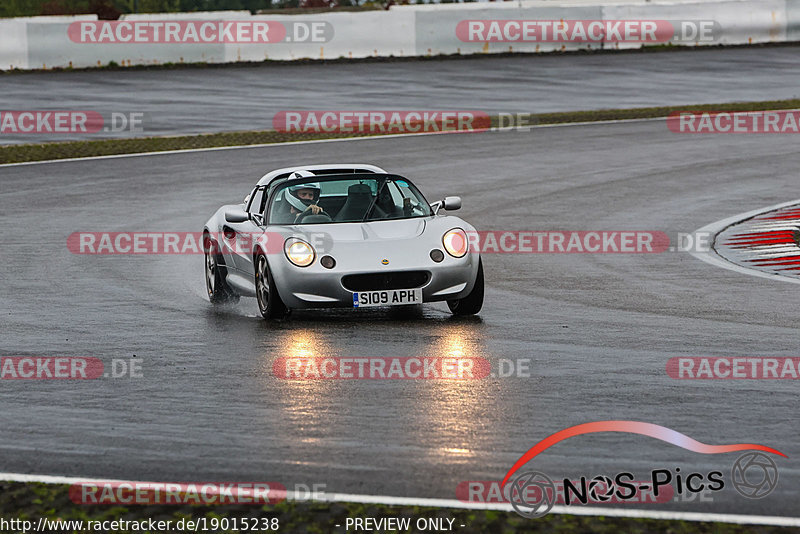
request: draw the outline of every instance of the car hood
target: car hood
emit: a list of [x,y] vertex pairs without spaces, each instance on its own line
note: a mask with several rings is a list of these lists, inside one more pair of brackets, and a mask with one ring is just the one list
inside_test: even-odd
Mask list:
[[[271,226],[266,231],[280,233],[281,252],[283,240],[292,237],[304,240],[311,244],[319,254],[356,252],[384,257],[396,253],[408,255],[410,251],[422,250],[426,259],[430,248],[441,246],[441,239],[445,232],[457,226],[468,232],[475,232],[474,227],[457,217],[446,215],[437,215],[431,217],[359,223],[337,223],[284,226]],[[410,242],[411,248],[403,249]]]
[[328,236],[336,242],[349,242],[410,239],[422,235],[426,227],[427,218],[408,219],[383,221],[377,221],[362,223],[343,223],[295,226],[296,234],[302,233],[309,234],[320,233]]

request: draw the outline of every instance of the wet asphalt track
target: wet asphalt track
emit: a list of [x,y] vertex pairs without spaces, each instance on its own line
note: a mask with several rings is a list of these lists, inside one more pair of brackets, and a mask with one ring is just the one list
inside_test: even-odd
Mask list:
[[[800,75],[799,46],[687,50],[668,53],[640,53],[482,57],[443,61],[438,60],[312,64],[273,64],[200,69],[108,70],[84,72],[47,72],[0,76],[3,110],[90,110],[100,112],[108,122],[112,112],[144,113],[143,133],[101,134],[106,136],[161,135],[272,129],[272,117],[281,110],[472,110],[490,112],[546,112],[783,99],[800,96],[797,80]],[[52,134],[11,135],[0,134],[0,144],[73,139],[80,135]]]
[[[304,161],[350,160],[371,162],[412,178],[431,199],[457,193],[465,199],[461,215],[481,229],[590,230],[661,230],[673,236],[737,213],[795,198],[799,157],[794,136],[695,136],[672,134],[662,121],[539,129],[535,131],[415,137],[0,167],[0,219],[4,268],[0,277],[0,355],[93,356],[105,360],[136,357],[142,363],[143,378],[78,382],[0,381],[0,454],[2,471],[147,480],[270,480],[287,485],[325,483],[328,491],[384,495],[453,498],[459,481],[501,478],[516,459],[537,441],[568,426],[594,420],[627,419],[662,424],[706,443],[760,442],[783,451],[778,490],[762,501],[749,501],[726,489],[711,502],[646,506],[687,510],[796,516],[800,481],[796,381],[675,381],[665,374],[666,359],[676,356],[797,356],[799,315],[796,287],[716,268],[681,252],[650,255],[486,255],[487,298],[479,319],[452,319],[443,304],[429,305],[419,314],[399,316],[386,312],[304,312],[281,324],[265,324],[251,298],[225,310],[213,309],[205,298],[201,256],[77,256],[67,251],[64,240],[73,231],[196,231],[219,204],[237,201],[265,170]],[[280,356],[433,356],[459,353],[487,358],[531,358],[532,377],[459,382],[378,380],[289,382],[272,377],[272,362]],[[727,481],[736,454],[703,456],[643,436],[598,434],[570,439],[541,454],[531,465],[555,478],[633,471],[640,480],[655,468],[724,472]]]

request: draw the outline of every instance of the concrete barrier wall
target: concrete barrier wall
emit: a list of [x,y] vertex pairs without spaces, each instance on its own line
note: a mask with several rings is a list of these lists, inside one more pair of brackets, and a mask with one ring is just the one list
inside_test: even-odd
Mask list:
[[[371,57],[408,56],[416,55],[414,33],[414,13],[390,10],[386,11],[369,11],[357,13],[330,13],[322,15],[271,16],[253,16],[252,20],[277,21],[286,27],[288,40],[269,44],[226,44],[226,61],[259,61],[267,59],[277,60],[355,58]],[[320,34],[324,39],[315,40],[312,34],[307,40],[300,40],[294,36],[303,37],[313,25],[324,29]]]
[[[50,33],[57,42],[62,43],[67,40],[66,34],[62,33],[62,29],[68,26],[71,22],[86,20],[92,21],[97,20],[97,15],[80,15],[78,16],[55,16],[6,19],[0,19],[0,69],[24,69],[47,68],[69,66],[69,63],[50,63],[44,67],[30,64],[29,28],[39,26],[51,29]],[[48,47],[58,46],[52,44],[52,40]]]
[[277,23],[285,29],[285,37],[276,42],[252,44],[226,43],[77,43],[69,38],[68,29],[74,22],[98,20],[93,16],[0,19],[0,69],[44,69],[58,67],[95,67],[109,64],[136,65],[203,62],[216,63],[243,61],[421,56],[445,54],[473,54],[511,52],[542,52],[591,48],[636,48],[641,43],[579,42],[477,42],[459,38],[456,29],[462,20],[581,20],[585,21],[656,20],[671,21],[677,29],[681,23],[701,21],[713,25],[712,39],[672,39],[673,44],[690,45],[766,43],[800,40],[800,0],[730,0],[646,2],[642,0],[619,0],[613,3],[583,1],[564,6],[551,1],[424,5],[395,7],[388,11],[343,12],[302,15],[251,15],[246,11],[133,15],[122,16],[121,21],[255,21]]
[[29,69],[28,58],[27,33],[27,23],[15,20],[0,22],[0,68],[7,69],[12,68],[25,69]]
[[[714,21],[713,40],[703,43],[695,42],[696,45],[731,44],[747,44],[786,41],[787,15],[786,0],[758,0],[753,2],[731,1],[722,1],[710,3],[698,2],[675,4],[651,4],[646,6],[634,5],[603,7],[603,20],[612,20],[653,19],[676,21]],[[681,44],[694,44],[690,41]]]
[[416,11],[416,25],[417,55],[460,54],[515,52],[546,52],[558,50],[576,50],[588,47],[580,43],[558,43],[544,42],[538,43],[464,42],[457,37],[456,29],[461,20],[558,20],[562,19],[581,20],[602,20],[602,10],[600,6],[575,6],[567,8],[551,6],[518,7],[517,2],[507,2],[499,8],[492,7],[498,4],[486,4],[480,9],[462,9],[457,13],[439,9],[420,9]]
[[786,0],[786,18],[787,22],[786,31],[786,39],[789,41],[800,41],[800,0]]

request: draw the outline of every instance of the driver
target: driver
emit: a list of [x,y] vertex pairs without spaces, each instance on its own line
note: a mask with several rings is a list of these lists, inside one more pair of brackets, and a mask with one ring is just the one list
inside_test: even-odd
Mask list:
[[[320,197],[320,187],[318,183],[307,183],[291,186],[287,189],[286,198],[289,205],[289,212],[294,216],[294,222],[298,222],[301,217],[305,214],[320,214],[324,209],[317,204]],[[291,174],[290,179],[301,178],[314,175],[306,171],[301,171]]]

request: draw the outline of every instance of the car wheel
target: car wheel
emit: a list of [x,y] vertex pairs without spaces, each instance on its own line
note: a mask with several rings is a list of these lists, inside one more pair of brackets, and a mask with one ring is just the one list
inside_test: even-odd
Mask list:
[[212,304],[218,304],[238,301],[239,295],[235,294],[226,281],[226,269],[216,248],[216,244],[210,237],[204,252],[205,260],[205,277],[207,289],[207,294]]
[[448,307],[453,314],[458,316],[473,315],[478,313],[482,307],[484,296],[484,278],[482,262],[479,258],[479,264],[476,279],[472,291],[464,298],[447,301]]
[[288,314],[288,309],[282,301],[275,286],[274,280],[269,270],[267,259],[263,254],[259,254],[256,258],[255,283],[257,300],[260,312],[265,319],[279,319],[284,317]]

